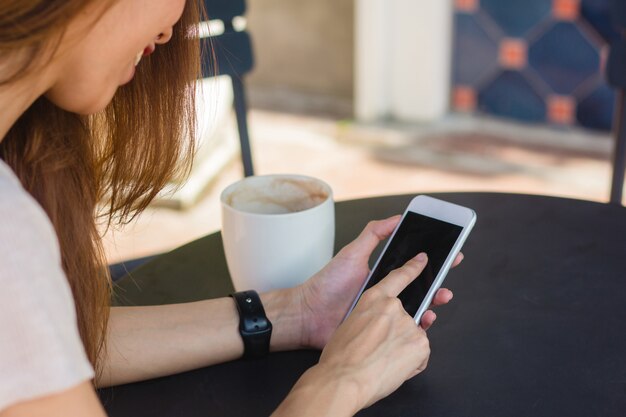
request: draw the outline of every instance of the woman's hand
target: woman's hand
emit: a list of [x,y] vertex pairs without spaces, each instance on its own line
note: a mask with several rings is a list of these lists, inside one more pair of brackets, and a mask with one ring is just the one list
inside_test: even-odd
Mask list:
[[403,383],[426,368],[430,352],[429,343],[424,329],[416,325],[412,317],[408,315],[397,297],[401,291],[421,273],[427,263],[427,256],[422,253],[391,273],[377,284],[365,292],[347,320],[341,324],[324,349],[318,364],[307,371],[294,387],[291,393],[276,412],[275,416],[299,415],[306,416],[344,416],[351,415],[385,397],[397,389]]
[[366,291],[346,321],[338,328],[322,353],[319,366],[330,370],[341,378],[348,378],[357,383],[359,404],[366,407],[395,391],[403,382],[426,369],[430,352],[429,343],[424,329],[416,325],[412,317],[406,312],[397,296],[421,273],[427,263],[427,256],[422,253],[391,273],[378,284]]
[[[320,349],[325,346],[330,337],[340,324],[369,273],[368,262],[371,254],[381,241],[389,237],[401,219],[399,215],[383,220],[370,222],[356,239],[341,250],[322,270],[296,289],[301,299],[304,329],[302,345]],[[445,304],[452,299],[452,292],[442,288],[437,293],[433,301],[434,306]],[[437,317],[430,309],[422,317],[421,324],[422,328],[428,329]],[[463,257],[461,253],[454,262],[455,266],[461,262]]]

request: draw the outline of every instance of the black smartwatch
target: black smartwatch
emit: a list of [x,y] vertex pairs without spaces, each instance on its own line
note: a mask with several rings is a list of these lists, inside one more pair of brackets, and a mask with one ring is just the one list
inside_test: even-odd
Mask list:
[[235,301],[240,318],[239,327],[240,332],[244,345],[244,358],[257,358],[265,356],[269,353],[270,341],[272,329],[272,325],[265,313],[260,297],[256,291],[251,290],[247,291],[239,292],[230,295]]

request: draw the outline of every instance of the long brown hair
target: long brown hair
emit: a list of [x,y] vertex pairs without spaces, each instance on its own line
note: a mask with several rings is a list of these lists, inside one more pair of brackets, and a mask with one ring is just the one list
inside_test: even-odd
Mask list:
[[[170,178],[187,174],[194,149],[195,117],[195,102],[193,82],[199,75],[199,47],[194,29],[199,21],[199,3],[193,0],[187,0],[182,18],[175,26],[171,40],[150,56],[143,59],[132,82],[120,88],[107,108],[94,116],[82,116],[62,110],[41,96],[15,123],[0,144],[0,157],[11,166],[27,191],[33,195],[46,212],[55,228],[60,244],[63,267],[72,289],[77,311],[78,325],[87,354],[95,369],[99,370],[98,358],[102,357],[110,304],[110,282],[97,225],[100,220],[107,226],[126,223],[145,208]],[[1,72],[0,87],[35,71],[46,62],[35,58],[56,47],[70,21],[93,0],[0,0],[0,58],[15,61],[9,73]]]

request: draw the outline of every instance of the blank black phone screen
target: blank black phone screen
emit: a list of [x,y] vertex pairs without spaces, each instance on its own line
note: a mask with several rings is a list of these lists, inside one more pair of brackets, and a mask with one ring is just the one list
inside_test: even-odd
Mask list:
[[462,231],[462,227],[413,212],[407,212],[393,238],[372,274],[365,290],[378,283],[393,270],[402,266],[410,259],[422,251],[428,255],[428,263],[424,270],[399,296],[406,311],[412,316],[416,314],[427,293]]

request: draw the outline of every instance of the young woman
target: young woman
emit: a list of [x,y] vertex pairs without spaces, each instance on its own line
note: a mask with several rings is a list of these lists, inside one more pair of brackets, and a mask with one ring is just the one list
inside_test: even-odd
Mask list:
[[[168,306],[109,308],[110,284],[95,222],[125,223],[139,213],[172,175],[185,175],[193,152],[194,102],[192,83],[198,75],[199,52],[193,29],[199,15],[195,0],[0,0],[0,417],[33,416],[93,417],[105,415],[93,388],[146,379],[235,359],[242,355],[244,347],[238,331],[238,313],[231,298]],[[273,351],[305,347],[324,348],[320,363],[305,373],[274,415],[348,416],[383,397],[425,368],[430,353],[425,331],[436,318],[430,310],[418,328],[395,297],[426,265],[425,255],[414,258],[366,293],[347,322],[339,324],[368,272],[367,259],[378,243],[392,232],[399,217],[370,223],[358,238],[344,249],[321,271],[300,287],[260,295],[274,328],[270,346]],[[439,290],[434,304],[445,304],[453,297],[449,290]]]

